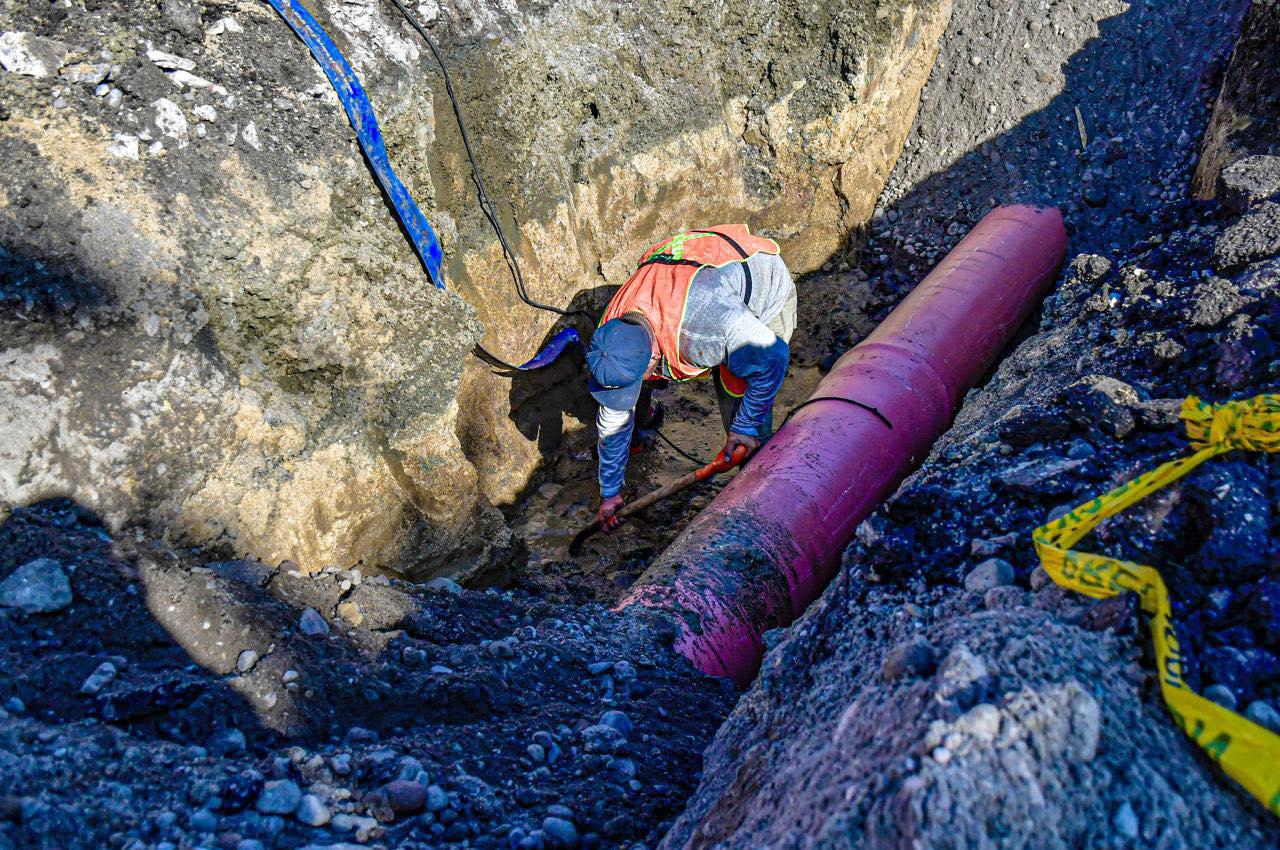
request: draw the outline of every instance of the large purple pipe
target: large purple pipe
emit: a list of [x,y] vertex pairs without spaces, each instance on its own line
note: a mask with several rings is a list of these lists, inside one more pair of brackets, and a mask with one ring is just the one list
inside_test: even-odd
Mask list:
[[1057,209],[1011,206],[994,209],[968,234],[867,339],[843,355],[812,396],[642,576],[620,607],[639,605],[675,613],[681,625],[676,645],[700,670],[746,683],[754,678],[764,653],[763,632],[792,622],[828,584],[855,529],[927,455],[933,443],[949,427],[967,390],[982,376],[1049,288],[1066,251],[1066,231]]

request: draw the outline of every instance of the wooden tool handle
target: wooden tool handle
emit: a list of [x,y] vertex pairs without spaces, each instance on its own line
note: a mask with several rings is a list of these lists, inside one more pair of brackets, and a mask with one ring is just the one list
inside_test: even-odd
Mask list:
[[[740,464],[747,457],[748,450],[746,446],[737,446],[730,459],[726,460],[718,453],[716,460],[668,484],[623,505],[614,515],[623,518],[632,515],[700,481],[706,480],[721,472],[726,471]],[[570,543],[569,550],[571,555],[577,555],[585,541],[600,530],[600,524],[597,519],[580,531]]]

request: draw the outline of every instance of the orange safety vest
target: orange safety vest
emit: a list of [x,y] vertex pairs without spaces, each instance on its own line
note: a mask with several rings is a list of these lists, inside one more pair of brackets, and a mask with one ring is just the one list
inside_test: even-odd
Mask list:
[[[661,376],[679,381],[688,380],[706,373],[708,369],[688,363],[680,356],[679,339],[690,287],[696,274],[704,267],[722,267],[734,262],[741,262],[746,276],[745,302],[749,300],[751,292],[751,276],[746,260],[757,254],[780,254],[780,249],[774,240],[751,235],[745,224],[732,224],[684,232],[654,245],[643,255],[638,268],[613,297],[600,323],[634,312],[642,313],[652,326],[659,351],[665,361],[668,374]],[[735,395],[741,395],[746,385],[722,366],[721,377],[726,387]]]

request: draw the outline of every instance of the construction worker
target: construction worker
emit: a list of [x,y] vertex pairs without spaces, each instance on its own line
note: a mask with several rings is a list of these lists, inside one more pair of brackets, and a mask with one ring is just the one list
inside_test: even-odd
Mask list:
[[[796,324],[797,295],[794,283],[775,241],[751,235],[746,225],[723,225],[681,233],[648,249],[637,270],[612,298],[587,353],[590,392],[600,406],[597,419],[601,503],[597,515],[606,532],[617,527],[625,469],[638,431],[655,428],[662,410],[649,404],[650,390],[661,382],[690,380],[714,369],[713,378],[727,440],[723,451],[726,459],[741,445],[753,453],[771,433],[773,402],[787,372],[790,340]],[[643,414],[638,430],[636,409]]]

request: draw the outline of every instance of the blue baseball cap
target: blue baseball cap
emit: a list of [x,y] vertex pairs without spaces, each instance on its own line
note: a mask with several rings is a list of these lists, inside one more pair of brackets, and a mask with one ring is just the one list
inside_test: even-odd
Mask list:
[[600,326],[593,335],[586,357],[590,372],[589,391],[598,403],[613,410],[631,410],[637,402],[652,356],[652,345],[648,331],[641,325],[614,318]]

